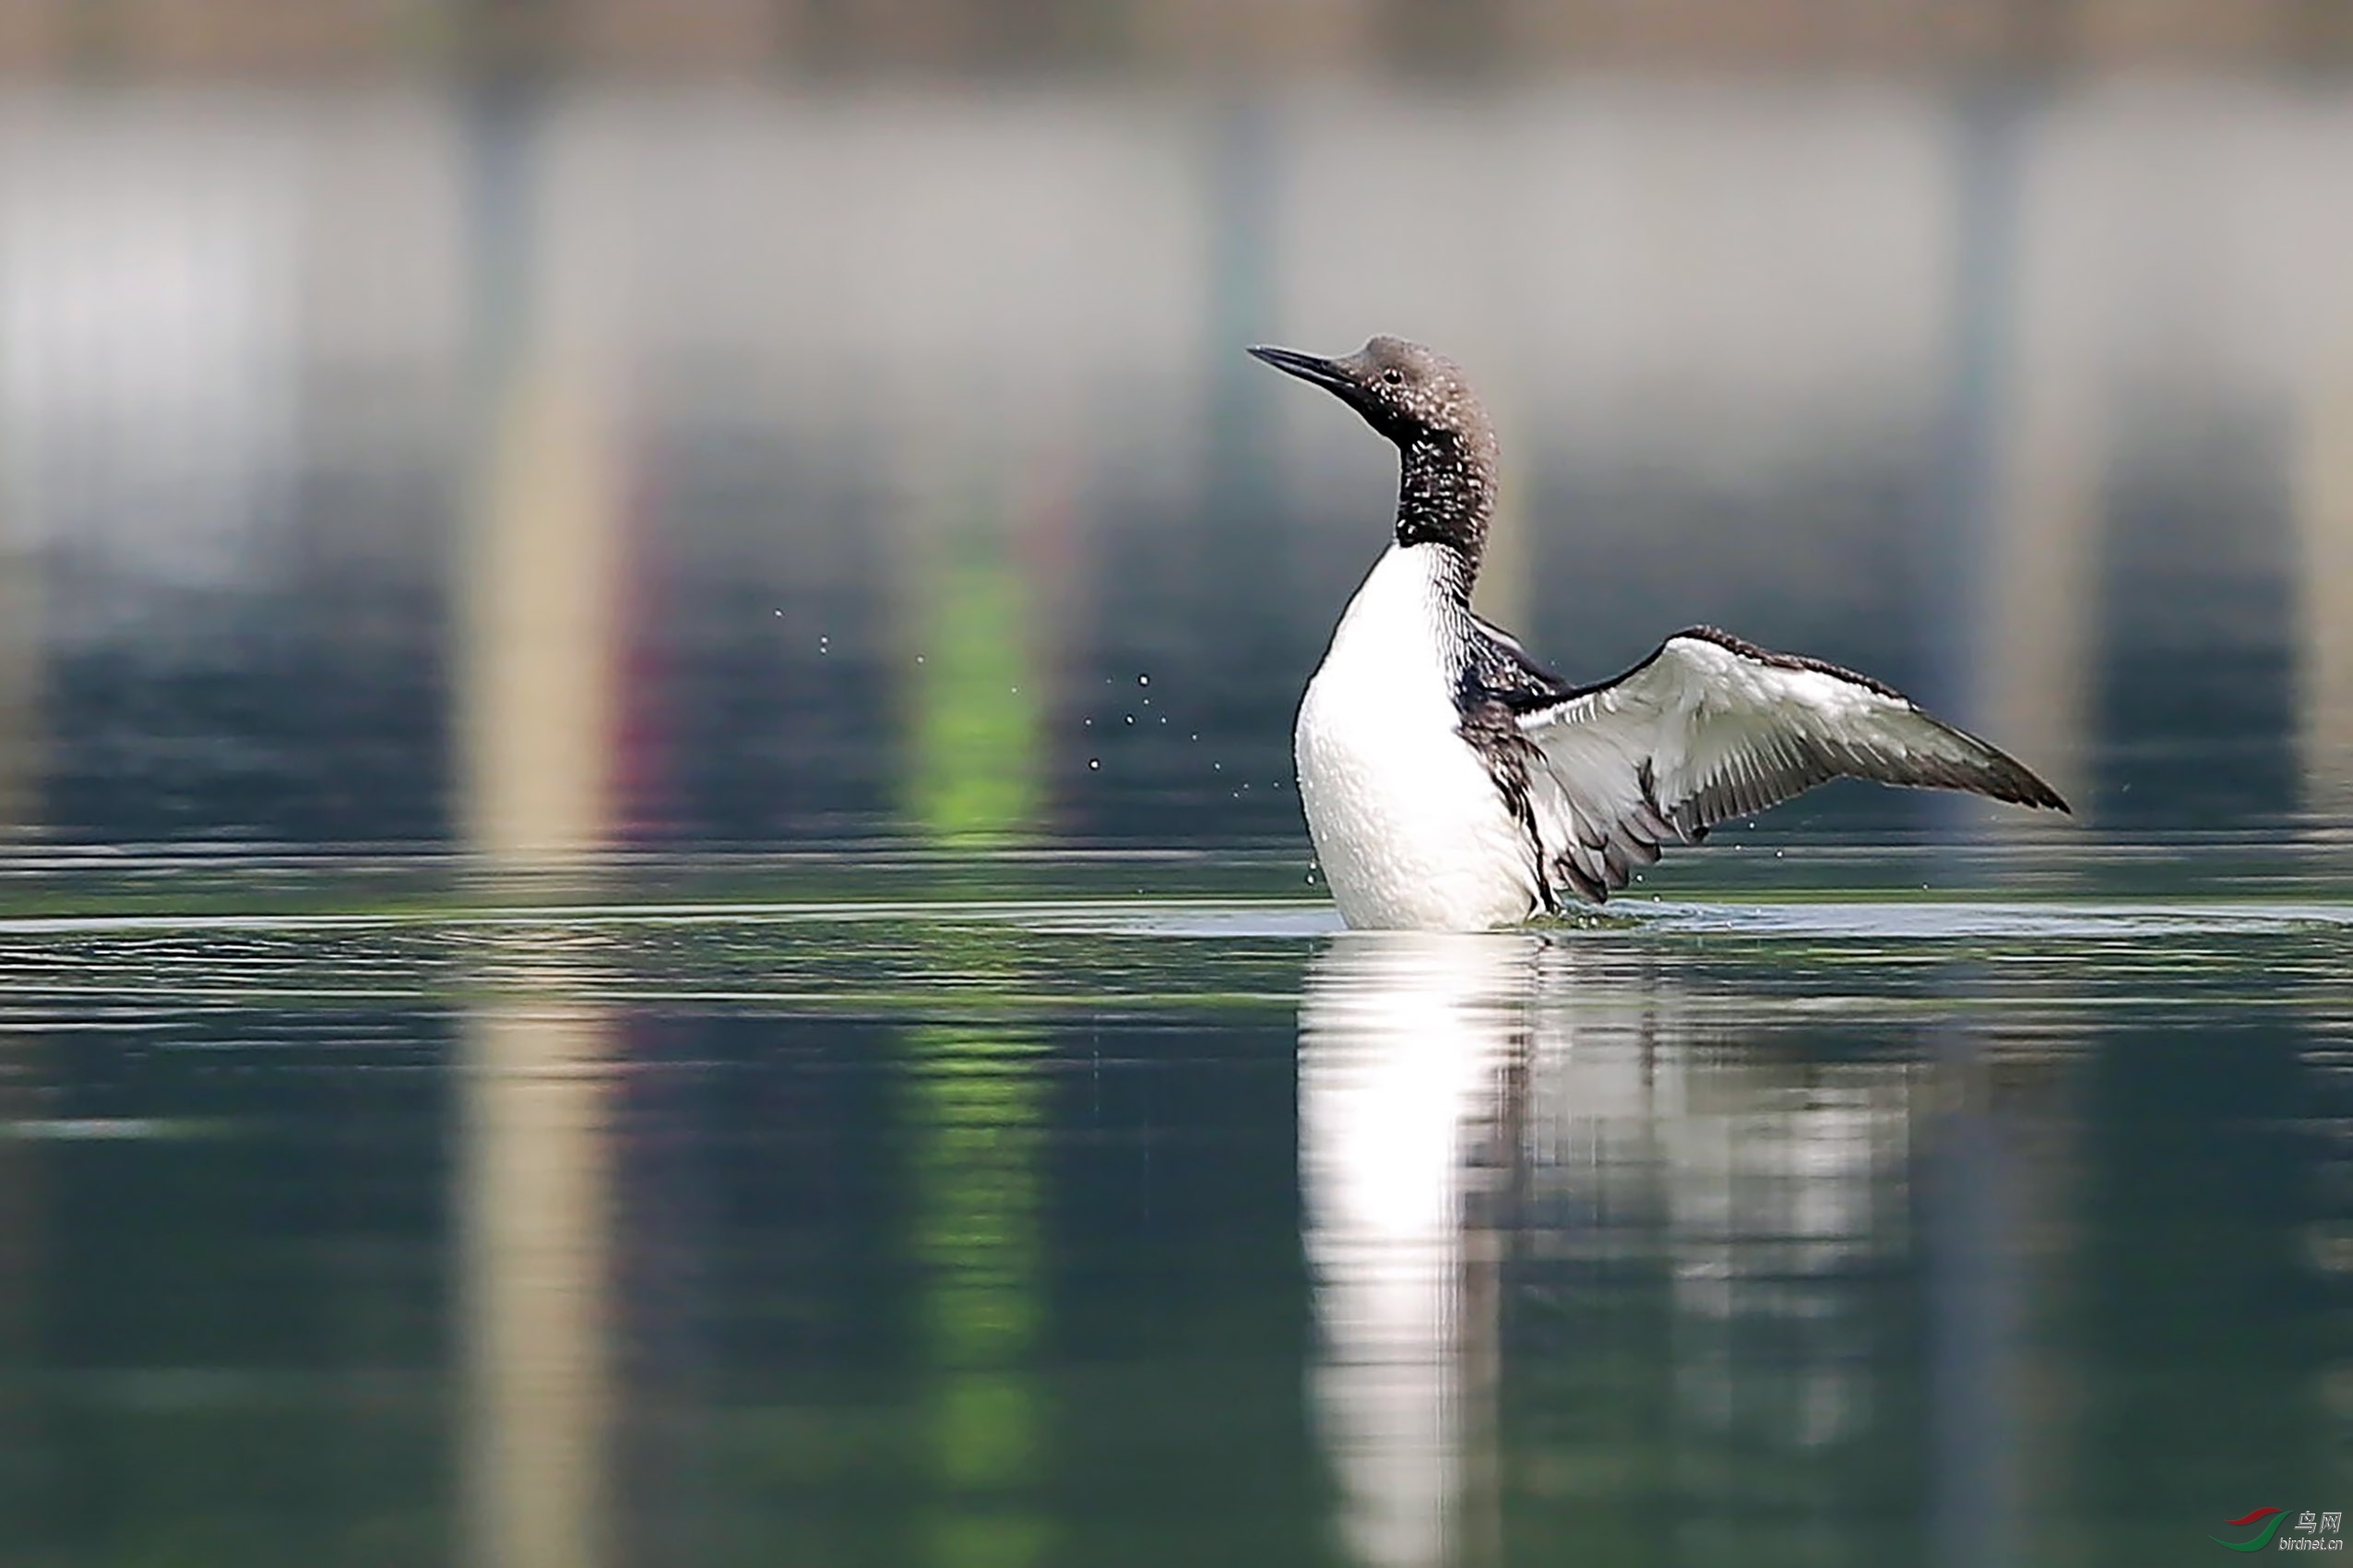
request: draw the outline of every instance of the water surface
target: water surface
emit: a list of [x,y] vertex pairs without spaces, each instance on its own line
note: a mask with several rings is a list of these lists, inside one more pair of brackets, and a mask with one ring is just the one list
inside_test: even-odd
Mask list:
[[2349,1495],[2353,914],[2323,849],[2209,844],[1923,861],[1906,853],[1717,854],[1596,923],[1484,937],[1346,935],[1285,856],[702,858],[517,882],[431,861],[50,861],[19,869],[0,929],[1,1479],[15,1562],[45,1562],[1438,1563],[2193,1562],[2252,1507],[2337,1508]]

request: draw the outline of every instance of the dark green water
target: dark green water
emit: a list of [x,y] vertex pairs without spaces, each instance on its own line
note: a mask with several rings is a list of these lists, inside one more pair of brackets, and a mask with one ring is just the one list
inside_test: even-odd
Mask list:
[[487,883],[435,863],[56,859],[21,866],[0,923],[0,1562],[13,1563],[1873,1563],[2219,1562],[2226,1521],[2264,1506],[2335,1511],[2352,1502],[2353,913],[2329,852],[2204,843],[2050,856],[1707,855],[1606,926],[1475,938],[1349,937],[1298,887],[1292,858],[834,857],[635,863],[592,878]]

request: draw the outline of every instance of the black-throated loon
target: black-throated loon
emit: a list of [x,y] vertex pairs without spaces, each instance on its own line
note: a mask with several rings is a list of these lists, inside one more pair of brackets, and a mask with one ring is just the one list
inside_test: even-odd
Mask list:
[[1514,637],[1477,617],[1468,605],[1495,500],[1498,447],[1486,412],[1454,362],[1415,343],[1377,336],[1354,354],[1328,359],[1266,346],[1249,350],[1266,363],[1331,391],[1400,448],[1400,482],[1394,540],[1349,604],[1301,706],[1294,740],[1300,794],[1320,864],[1345,921],[1355,928],[1485,929],[1558,910],[1572,897],[1600,904],[1670,842],[1698,843],[1715,823],[1756,813],[1836,777],[1965,791],[2066,812],[2061,796],[2012,756],[1931,716],[1883,682],[1820,660],[1770,651],[1708,626],[1681,631],[1621,676],[1576,687],[1535,663]]

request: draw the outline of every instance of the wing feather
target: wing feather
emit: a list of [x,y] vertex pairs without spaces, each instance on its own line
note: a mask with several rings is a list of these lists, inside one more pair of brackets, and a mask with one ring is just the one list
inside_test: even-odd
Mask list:
[[1651,657],[1612,682],[1575,690],[1516,716],[1519,729],[1542,759],[1530,772],[1531,806],[1541,865],[1569,889],[1596,903],[1627,884],[1634,865],[1654,863],[1667,841],[1696,843],[1719,822],[1758,813],[1835,778],[1848,777],[1903,786],[1964,790],[2029,806],[2068,810],[2057,793],[2008,754],[1924,712],[1898,692],[1871,678],[1822,661],[1769,651],[1703,626],[1670,636]]

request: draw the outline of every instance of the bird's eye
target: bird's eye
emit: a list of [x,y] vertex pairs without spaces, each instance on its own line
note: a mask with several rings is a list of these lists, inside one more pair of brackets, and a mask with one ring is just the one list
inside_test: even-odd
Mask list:
[[1388,368],[1382,373],[1382,379],[1386,383],[1393,386],[1401,385],[1403,378],[1401,371],[1396,368]]

